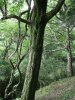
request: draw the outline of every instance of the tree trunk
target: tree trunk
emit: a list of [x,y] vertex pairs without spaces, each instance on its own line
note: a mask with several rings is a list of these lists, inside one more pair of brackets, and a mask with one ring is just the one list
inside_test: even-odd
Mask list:
[[67,29],[67,33],[66,38],[67,42],[66,47],[67,45],[67,76],[73,76],[73,72],[72,59],[72,54],[70,42],[70,37],[69,26]]
[[[33,23],[31,29],[31,41],[30,46],[29,57],[29,61],[27,69],[26,74],[24,85],[22,93],[21,100],[34,100],[35,98],[35,92],[37,85],[38,78],[39,72],[41,61],[43,47],[43,43],[44,33],[46,23],[45,20],[46,8],[47,0],[43,0],[45,1],[41,0],[44,1],[40,3],[42,4],[37,4],[37,6],[34,7],[33,11],[32,15],[33,13],[32,17]],[[35,4],[36,5],[36,1]]]

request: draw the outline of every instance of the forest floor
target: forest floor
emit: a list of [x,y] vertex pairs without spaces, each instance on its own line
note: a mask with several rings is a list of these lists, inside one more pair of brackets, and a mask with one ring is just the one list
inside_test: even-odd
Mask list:
[[73,77],[66,78],[55,82],[54,82],[48,86],[45,87],[40,89],[36,92],[36,99],[34,100],[75,100],[75,76]]

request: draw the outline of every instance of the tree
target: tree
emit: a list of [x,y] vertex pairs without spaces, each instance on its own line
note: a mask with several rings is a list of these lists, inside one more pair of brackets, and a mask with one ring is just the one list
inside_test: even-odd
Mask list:
[[75,25],[74,21],[75,13],[74,15],[75,11],[75,1],[71,0],[73,1],[69,1],[70,3],[69,4],[69,8],[67,4],[66,6],[66,18],[65,16],[66,20],[65,22],[66,24],[66,34],[67,32],[66,39],[67,44],[66,42],[67,56],[67,62],[68,60],[67,67],[67,76],[73,76],[74,72],[73,74],[73,64],[71,63],[73,63],[72,59],[73,59],[71,47],[71,40],[70,35],[72,34],[70,34],[73,29]]
[[72,56],[71,45],[70,41],[71,43],[70,39],[71,41],[70,36],[70,29],[71,28],[67,27],[67,32],[66,39],[66,43],[67,55],[67,76],[73,76],[73,69],[72,60]]
[[[65,2],[62,10],[61,8],[59,15],[60,13],[60,18],[57,18],[61,20],[62,24],[63,24],[65,25],[61,27],[63,28],[64,26],[64,32],[66,32],[66,44],[67,58],[67,76],[73,76],[73,67],[72,63],[73,63],[72,59],[73,59],[72,52],[71,48],[72,50],[71,45],[71,37],[70,39],[71,35],[70,33],[72,32],[72,31],[75,25],[73,24],[75,24],[74,21],[75,13],[74,15],[75,11],[74,13],[75,7],[74,1],[68,1],[66,4]],[[68,5],[68,3],[69,3],[69,4]]]
[[32,18],[31,19],[33,23],[32,22],[31,30],[32,35],[31,33],[31,35],[32,39],[31,37],[30,50],[29,57],[29,61],[27,69],[27,71],[26,75],[23,89],[22,93],[21,100],[34,100],[36,88],[37,83],[38,79],[39,72],[41,61],[42,52],[43,48],[43,43],[44,33],[45,27],[48,21],[59,11],[65,0],[58,1],[58,3],[55,8],[50,11],[51,12],[46,13],[47,7],[47,0],[42,1],[44,0],[38,1],[40,0],[35,0],[34,2],[34,6],[32,14]]
[[[43,48],[44,33],[47,22],[54,16],[58,13],[62,6],[65,0],[59,0],[57,4],[51,11],[47,12],[46,13],[47,9],[47,6],[48,0],[34,0],[34,5],[31,12],[31,0],[26,0],[26,2],[28,6],[28,10],[23,12],[20,14],[18,15],[20,16],[14,15],[7,15],[7,10],[5,9],[5,11],[4,15],[2,19],[4,20],[5,19],[14,18],[21,22],[26,23],[26,27],[28,23],[29,26],[30,24],[30,29],[31,37],[30,42],[29,57],[29,61],[27,69],[26,74],[25,80],[22,93],[21,100],[34,100],[35,96],[36,87],[38,80],[39,73],[41,61],[42,54]],[[27,12],[28,12],[27,16],[27,20],[23,19],[21,16],[26,13]],[[5,7],[6,9],[6,4],[5,2]]]

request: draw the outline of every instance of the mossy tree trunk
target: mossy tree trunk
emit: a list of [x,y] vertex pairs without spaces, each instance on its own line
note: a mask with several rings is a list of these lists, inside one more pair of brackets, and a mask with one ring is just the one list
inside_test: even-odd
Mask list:
[[32,16],[31,20],[32,18],[33,23],[31,27],[31,37],[30,46],[29,57],[29,61],[27,69],[27,73],[26,74],[24,86],[23,88],[21,100],[34,100],[34,98],[36,87],[37,82],[38,78],[38,77],[40,66],[42,53],[43,45],[44,32],[46,23],[45,19],[46,9],[47,0],[43,0],[45,1],[41,0],[43,1],[43,5],[42,6],[42,1],[40,5],[39,2],[34,2],[36,6],[34,6]]
[[31,37],[30,44],[29,57],[29,61],[26,73],[25,80],[22,93],[21,100],[35,100],[35,93],[37,85],[39,73],[41,61],[42,53],[43,49],[43,45],[44,35],[45,27],[48,21],[49,20],[59,11],[65,0],[59,0],[58,3],[55,8],[50,11],[51,12],[46,13],[47,5],[47,0],[34,0],[34,6],[31,18],[32,22],[31,29]]

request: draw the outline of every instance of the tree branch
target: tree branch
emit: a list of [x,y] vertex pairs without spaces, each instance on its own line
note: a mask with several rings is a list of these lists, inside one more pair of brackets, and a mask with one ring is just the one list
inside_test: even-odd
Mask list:
[[22,12],[21,11],[20,16],[21,16],[29,11],[30,10],[26,10]]
[[58,51],[65,50],[66,48],[67,47],[62,47],[64,48],[61,48],[49,51],[44,51],[48,54]]
[[5,15],[7,15],[7,4],[6,0],[4,0],[5,11]]
[[0,7],[1,12],[4,18],[5,14],[5,13],[2,7]]
[[62,6],[65,1],[66,0],[59,0],[55,8],[54,8],[49,12],[46,14],[46,22],[47,22],[58,13]]
[[14,18],[22,22],[30,25],[31,24],[33,23],[30,21],[28,21],[16,15],[11,14],[11,15],[3,17],[3,18],[0,19],[4,20]]

